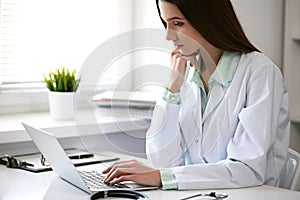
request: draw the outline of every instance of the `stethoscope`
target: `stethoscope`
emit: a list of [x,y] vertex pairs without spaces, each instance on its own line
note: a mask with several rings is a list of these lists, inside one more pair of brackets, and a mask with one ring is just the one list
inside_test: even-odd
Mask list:
[[[142,193],[137,191],[127,190],[109,190],[107,191],[100,191],[95,193],[90,196],[90,200],[95,200],[103,198],[112,197],[118,197],[131,199],[144,200],[150,200],[150,198],[146,195]],[[182,200],[186,200],[191,199],[197,197],[208,197],[211,199],[216,200],[220,200],[224,199],[228,197],[228,194],[224,193],[221,193],[212,192],[208,193],[202,193],[179,199]]]
[[94,193],[90,196],[90,200],[95,200],[103,198],[112,197],[118,197],[131,199],[144,200],[150,200],[150,198],[146,195],[140,192],[131,190],[122,190],[116,189],[118,190],[113,190],[101,191]]
[[191,199],[197,197],[210,197],[210,199],[215,200],[220,200],[224,199],[228,197],[228,194],[224,193],[221,193],[212,192],[208,193],[202,193],[190,196],[183,198],[179,199],[182,200],[186,200]]

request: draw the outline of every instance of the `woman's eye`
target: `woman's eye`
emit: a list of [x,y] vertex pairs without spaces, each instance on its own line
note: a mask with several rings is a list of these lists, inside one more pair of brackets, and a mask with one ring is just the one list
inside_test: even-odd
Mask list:
[[177,26],[183,26],[185,24],[182,22],[174,22],[174,25]]

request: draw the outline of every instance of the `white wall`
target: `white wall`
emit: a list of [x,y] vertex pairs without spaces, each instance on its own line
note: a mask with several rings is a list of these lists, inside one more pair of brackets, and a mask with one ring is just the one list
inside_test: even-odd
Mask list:
[[[137,90],[146,91],[156,92],[157,88],[153,85],[149,87],[152,81],[148,81],[149,85],[144,84],[146,79],[148,80],[157,75],[155,72],[151,72],[144,70],[147,69],[142,67],[151,64],[158,64],[157,61],[152,61],[153,57],[161,57],[154,60],[159,60],[163,59],[162,63],[168,64],[164,58],[164,56],[155,55],[155,51],[147,50],[140,50],[133,55],[133,62],[134,68],[140,70],[135,70],[134,75],[134,79],[133,90]],[[148,28],[163,29],[163,26],[158,15],[156,7],[155,0],[134,0],[134,15],[135,13],[134,20],[134,29],[146,29]],[[168,59],[167,54],[165,59]],[[162,74],[159,76],[163,76]]]
[[134,28],[163,28],[163,26],[158,15],[158,12],[157,12],[155,0],[133,0],[134,4],[134,15],[135,13],[134,22]]
[[275,63],[281,67],[282,67],[283,46],[284,12],[284,0],[232,0],[233,5],[239,18],[242,25],[247,35],[251,42],[257,46],[260,50],[272,58]]

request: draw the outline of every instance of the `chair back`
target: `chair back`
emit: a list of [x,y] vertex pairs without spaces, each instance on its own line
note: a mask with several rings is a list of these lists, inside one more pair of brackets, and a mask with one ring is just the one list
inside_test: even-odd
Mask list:
[[288,153],[285,164],[280,177],[279,187],[287,189],[300,191],[300,154],[294,150],[290,148],[289,147]]

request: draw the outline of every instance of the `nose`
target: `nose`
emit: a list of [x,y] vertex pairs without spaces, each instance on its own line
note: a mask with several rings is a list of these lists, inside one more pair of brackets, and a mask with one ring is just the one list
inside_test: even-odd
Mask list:
[[168,28],[167,27],[166,40],[171,41],[175,41],[177,39],[176,32],[175,31]]

